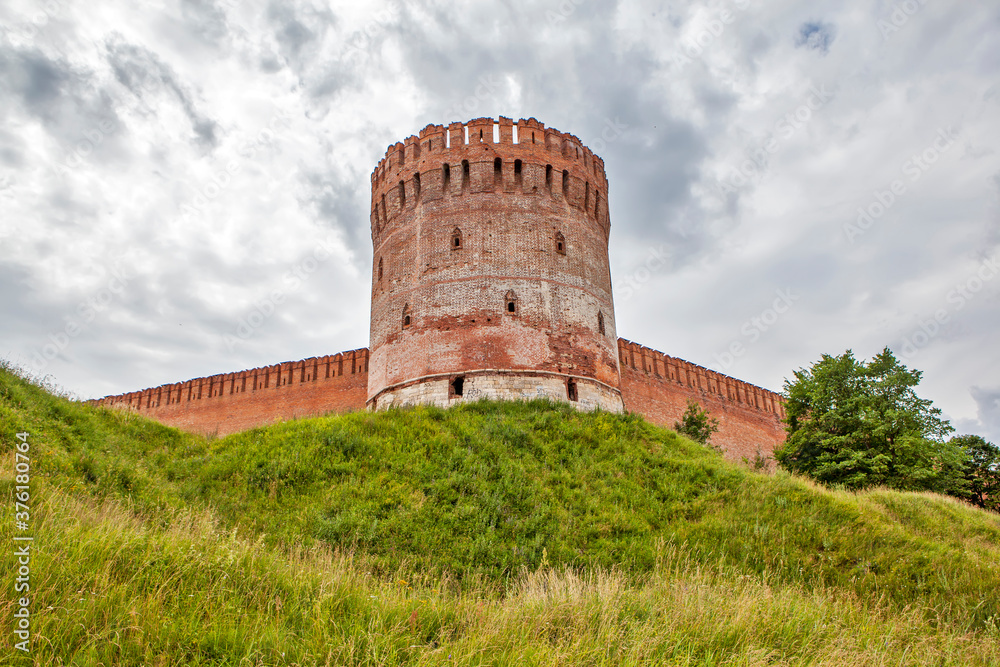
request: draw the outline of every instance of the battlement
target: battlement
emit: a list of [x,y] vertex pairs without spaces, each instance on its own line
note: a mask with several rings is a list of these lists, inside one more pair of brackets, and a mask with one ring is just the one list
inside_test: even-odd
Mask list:
[[442,125],[428,125],[417,134],[388,147],[386,154],[372,173],[371,225],[373,242],[377,245],[385,233],[423,204],[444,205],[446,201],[458,206],[464,196],[502,194],[506,196],[544,197],[554,205],[562,205],[576,210],[596,225],[607,240],[610,233],[610,218],[608,206],[608,185],[603,161],[573,135],[549,128],[533,118],[516,122],[502,116],[498,121],[482,118]]
[[595,154],[575,135],[550,128],[533,118],[515,121],[502,115],[497,121],[491,118],[477,118],[464,122],[451,122],[447,126],[429,124],[419,132],[389,146],[371,175],[373,188],[387,181],[392,182],[400,170],[430,156],[464,151],[469,152],[488,146],[500,151],[510,149],[523,157],[531,154],[543,161],[558,158],[566,164],[578,164],[581,170],[589,172],[606,188],[607,180],[603,160]]
[[[337,354],[292,361],[231,373],[224,373],[194,379],[92,400],[91,404],[145,411],[155,410],[159,408],[171,408],[175,410],[201,403],[217,402],[221,399],[235,399],[259,392],[334,382],[345,376],[356,375],[366,378],[368,373],[368,348],[362,348]],[[362,400],[360,407],[365,407]]]
[[620,365],[623,369],[627,367],[643,372],[652,377],[664,381],[673,382],[710,395],[723,398],[738,405],[770,413],[781,419],[785,418],[784,399],[781,395],[690,362],[670,356],[639,344],[620,338],[618,344]]

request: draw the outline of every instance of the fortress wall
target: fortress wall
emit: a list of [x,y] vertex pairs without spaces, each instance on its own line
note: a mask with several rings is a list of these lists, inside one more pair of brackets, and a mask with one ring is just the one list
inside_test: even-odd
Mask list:
[[649,421],[672,429],[686,409],[688,400],[696,401],[721,423],[718,431],[710,441],[721,448],[729,460],[754,459],[758,446],[764,455],[770,455],[785,439],[783,398],[778,394],[620,338],[618,342],[621,374],[621,389],[626,410],[642,414]]
[[[368,349],[363,349],[186,381],[100,399],[90,403],[130,409],[168,425],[192,432],[224,435],[288,419],[364,409],[367,395]],[[622,398],[627,410],[644,415],[649,421],[670,428],[680,419],[690,398],[720,420],[720,431],[711,438],[732,460],[753,459],[758,445],[765,455],[784,441],[784,406],[780,395],[623,339],[618,339]],[[447,382],[412,383],[405,392],[430,391],[426,396],[400,395],[401,402],[433,402],[447,406]],[[543,393],[538,391],[550,378],[529,375],[512,379],[523,383],[508,398],[530,398]],[[489,390],[493,377],[472,373],[468,379],[468,400],[481,396],[498,397],[498,392]],[[610,397],[593,393],[585,381],[580,384],[580,407],[605,406]]]
[[367,389],[368,363],[368,350],[364,348],[347,352],[191,380],[95,400],[93,404],[131,409],[167,425],[195,433],[224,435],[283,420],[319,415],[329,412],[342,412],[364,409]]

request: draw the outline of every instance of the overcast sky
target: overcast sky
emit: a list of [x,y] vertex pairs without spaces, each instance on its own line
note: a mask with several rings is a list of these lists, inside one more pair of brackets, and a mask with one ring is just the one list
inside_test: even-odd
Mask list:
[[925,375],[917,391],[940,407],[960,432],[979,433],[1000,444],[1000,94],[1000,2],[921,0],[654,2],[541,1],[537,2],[255,2],[251,0],[98,2],[7,0],[0,8],[0,354],[86,398],[367,346],[370,284],[369,176],[388,145],[433,124],[485,116],[532,117],[578,137],[604,158],[610,185],[611,261],[620,336],[777,391],[794,370],[849,348],[864,359],[887,347]]

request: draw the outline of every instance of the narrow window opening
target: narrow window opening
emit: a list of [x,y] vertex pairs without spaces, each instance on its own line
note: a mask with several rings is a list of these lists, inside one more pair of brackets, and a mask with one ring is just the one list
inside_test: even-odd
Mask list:
[[568,170],[563,170],[562,190],[564,198],[568,199],[569,195],[569,174]]
[[442,166],[442,189],[445,193],[448,191],[450,184],[450,165],[445,162]]
[[402,326],[404,329],[409,327],[411,323],[411,315],[410,310],[408,304],[404,306],[402,317]]
[[502,159],[498,157],[494,161],[494,181],[495,185],[502,185]]
[[462,397],[464,388],[464,376],[457,376],[451,381],[450,386],[450,392],[451,396],[456,397]]
[[415,202],[419,200],[421,187],[420,174],[415,172],[414,177],[414,198]]
[[589,181],[585,183],[585,192],[584,209],[584,213],[589,209],[590,201],[590,192]]
[[406,203],[406,199],[405,186],[404,181],[400,180],[398,185],[399,191],[400,209],[405,208]]
[[600,191],[595,192],[595,196],[594,213],[595,218],[599,217]]
[[506,311],[509,313],[517,313],[517,299],[516,295],[513,290],[509,290],[505,296]]
[[567,394],[568,400],[575,402],[578,400],[577,393],[577,384],[575,380],[571,378],[567,380]]
[[518,159],[519,160],[515,160],[514,167],[514,174],[515,186],[520,189],[523,184],[522,167],[522,161]]
[[484,138],[484,134],[482,128],[479,133],[479,139],[480,143],[482,143]]
[[565,255],[566,253],[566,249],[565,238],[561,232],[557,232],[555,236],[555,244],[557,253]]
[[387,216],[386,202],[386,198],[383,193],[381,196],[381,202],[382,216],[383,222],[387,224],[388,221]]
[[552,165],[546,165],[545,182],[546,186],[551,194],[552,184],[552,176],[553,170]]
[[450,246],[452,250],[456,250],[462,248],[462,233],[460,229],[456,227],[453,231],[451,237],[451,242]]
[[431,138],[428,142],[428,150],[429,152],[433,150],[433,141]]
[[463,191],[467,190],[469,186],[470,176],[470,166],[468,160],[462,160],[462,189]]
[[382,258],[379,258],[378,267],[378,280],[381,281],[383,277],[383,262]]
[[534,145],[535,141],[535,134],[536,133],[532,132],[532,142]]
[[598,332],[602,335],[606,335],[605,322],[603,314],[600,310],[598,316]]

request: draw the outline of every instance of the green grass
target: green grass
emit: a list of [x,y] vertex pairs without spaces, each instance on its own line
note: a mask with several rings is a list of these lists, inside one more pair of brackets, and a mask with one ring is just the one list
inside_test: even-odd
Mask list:
[[[725,462],[715,453],[633,415],[583,414],[552,403],[475,403],[447,410],[427,408],[296,421],[209,441],[129,414],[74,404],[0,368],[0,491],[12,498],[15,432],[31,433],[34,554],[32,572],[36,664],[172,665],[381,664],[1000,665],[1000,517],[940,496],[879,490],[857,494],[827,490],[786,474],[762,475]],[[0,573],[1,606],[13,597],[13,570]],[[0,539],[11,545],[10,520],[0,523]]]

